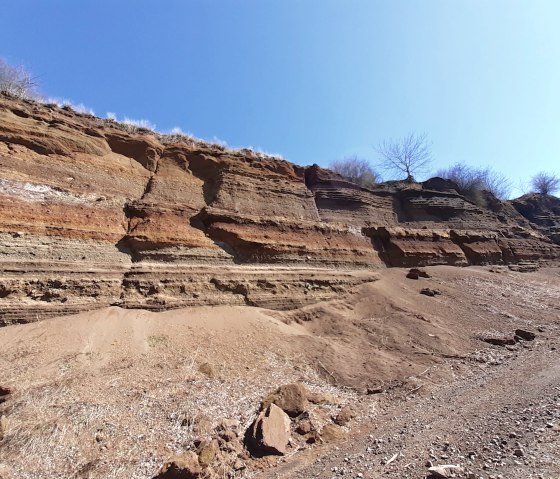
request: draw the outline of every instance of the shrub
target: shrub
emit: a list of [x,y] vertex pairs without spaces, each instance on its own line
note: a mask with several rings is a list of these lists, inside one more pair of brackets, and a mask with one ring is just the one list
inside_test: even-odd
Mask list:
[[328,166],[331,170],[339,174],[350,181],[361,186],[370,187],[377,183],[379,181],[379,177],[375,172],[368,161],[357,157],[356,155],[339,160],[334,161]]
[[496,198],[503,199],[507,198],[511,190],[511,183],[509,179],[502,174],[489,168],[476,168],[468,166],[463,163],[458,163],[446,169],[440,170],[435,175],[452,181],[457,184],[460,193],[474,202],[478,204],[484,201],[482,191],[488,191],[493,194]]
[[23,98],[33,98],[36,96],[35,89],[36,86],[30,73],[21,66],[13,66],[7,63],[4,59],[0,58],[0,92],[6,93],[12,96]]
[[534,191],[541,194],[546,195],[550,195],[554,193],[560,189],[560,177],[554,174],[545,172],[540,172],[531,178],[531,185]]

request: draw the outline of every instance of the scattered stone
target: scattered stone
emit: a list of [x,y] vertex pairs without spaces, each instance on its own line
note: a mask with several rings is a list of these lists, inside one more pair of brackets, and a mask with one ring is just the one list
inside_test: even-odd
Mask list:
[[421,288],[420,294],[426,295],[432,297],[438,295],[442,294],[441,293],[439,290],[428,288],[423,288],[422,290]]
[[369,395],[380,394],[384,392],[384,389],[381,387],[371,387],[366,390],[366,394]]
[[290,428],[291,424],[289,416],[279,407],[272,403],[263,411],[259,415],[251,427],[251,432],[250,436],[251,444],[258,453],[265,454],[273,454],[284,455],[287,451],[290,438]]
[[536,334],[532,332],[521,329],[516,329],[514,335],[515,333],[515,336],[525,341],[532,341],[536,338]]
[[356,415],[355,411],[351,406],[347,405],[348,406],[343,407],[336,417],[335,416],[334,421],[337,425],[341,426],[344,426],[348,424]]
[[335,424],[329,424],[324,426],[320,433],[320,438],[325,442],[330,442],[338,440],[342,438],[345,434],[341,427]]
[[295,430],[298,434],[305,436],[313,430],[313,426],[309,420],[307,419],[306,419],[299,422]]
[[487,336],[481,339],[483,340],[483,341],[493,345],[501,346],[514,345],[516,344],[515,338],[512,336],[507,336],[503,335],[505,336]]
[[297,416],[308,410],[309,406],[308,397],[310,394],[302,383],[296,383],[292,384],[284,385],[274,392],[268,395],[263,401],[263,409],[267,408],[270,404],[274,404],[284,411],[284,412],[293,417]]
[[412,268],[409,270],[409,274],[410,273],[418,275],[418,277],[427,278],[431,278],[431,274],[430,276],[425,270],[418,268]]
[[411,279],[418,280],[419,278],[419,274],[417,272],[413,272],[412,270],[407,273],[406,278]]
[[513,455],[517,457],[522,457],[524,454],[522,450],[523,449],[518,448],[513,451]]
[[428,469],[428,476],[432,478],[437,478],[446,479],[452,477],[457,473],[461,472],[461,467],[456,465],[441,465],[437,466],[433,466]]
[[188,451],[181,456],[177,456],[171,459],[166,463],[164,465],[158,474],[154,479],[197,479],[203,476],[203,471],[198,459],[197,454],[192,451]]

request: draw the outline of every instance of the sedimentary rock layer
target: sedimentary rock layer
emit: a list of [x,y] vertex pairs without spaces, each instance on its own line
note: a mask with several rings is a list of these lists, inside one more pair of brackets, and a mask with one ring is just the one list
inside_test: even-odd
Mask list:
[[375,268],[429,264],[452,264],[459,265],[557,259],[559,247],[511,206],[488,197],[481,207],[458,194],[454,184],[435,179],[422,184],[388,183],[373,189],[362,188],[318,166],[304,168],[248,150],[230,150],[180,135],[166,136],[63,108],[0,96],[0,324],[38,319],[47,316],[114,304],[155,310],[197,304],[248,304],[285,310],[332,297],[362,282],[375,280]]

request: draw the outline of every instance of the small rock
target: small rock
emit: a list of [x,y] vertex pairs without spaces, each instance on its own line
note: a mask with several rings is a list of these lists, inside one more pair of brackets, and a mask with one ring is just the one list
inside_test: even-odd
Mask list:
[[481,339],[483,340],[483,341],[493,345],[501,346],[512,345],[516,344],[515,338],[512,336],[487,336]]
[[441,293],[439,290],[428,288],[423,288],[422,290],[421,288],[420,294],[426,295],[432,297],[438,295],[442,294]]
[[521,329],[516,329],[514,334],[523,340],[528,341],[532,341],[536,338],[536,334],[532,332]]
[[343,407],[336,417],[335,416],[334,421],[337,425],[341,426],[344,426],[348,424],[356,415],[355,411],[351,406],[347,405],[348,406]]
[[295,430],[298,434],[303,435],[305,435],[309,433],[313,430],[313,427],[311,423],[308,419],[306,419],[299,422]]
[[446,479],[453,476],[456,472],[457,473],[461,472],[461,467],[456,465],[441,465],[437,466],[431,466],[428,470],[429,477],[436,478]]
[[203,471],[198,459],[197,454],[192,451],[188,451],[181,456],[177,456],[171,459],[166,463],[164,465],[158,474],[154,479],[197,479],[203,476]]
[[425,270],[417,268],[411,268],[407,274],[407,278],[413,279],[417,279],[421,277],[424,278],[429,278],[431,277]]
[[517,457],[522,457],[524,454],[522,450],[523,449],[518,448],[513,451],[513,455]]

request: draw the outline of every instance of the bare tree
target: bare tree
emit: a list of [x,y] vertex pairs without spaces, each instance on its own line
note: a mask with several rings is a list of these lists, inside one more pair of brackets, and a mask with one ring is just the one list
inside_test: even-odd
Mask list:
[[7,63],[4,59],[0,58],[0,92],[6,93],[13,96],[24,98],[35,97],[35,83],[29,72],[25,70],[22,66],[13,66]]
[[496,197],[503,200],[509,196],[511,189],[511,182],[506,176],[489,168],[477,168],[471,167],[462,163],[458,163],[448,168],[437,171],[436,176],[448,179],[457,184],[460,193],[478,204],[484,202],[481,193],[483,191],[489,191]]
[[414,181],[414,176],[424,171],[432,161],[431,144],[427,139],[427,135],[423,134],[409,133],[408,135],[397,140],[386,140],[379,144],[377,151],[381,158],[381,167],[390,174],[395,175],[399,175],[404,174],[407,181]]
[[342,176],[352,182],[362,186],[368,187],[372,186],[379,181],[379,178],[368,161],[357,157],[356,155],[339,160],[335,160],[329,164],[329,168]]
[[545,195],[550,195],[554,193],[560,189],[560,177],[552,173],[540,172],[531,178],[531,184],[533,189],[538,193]]

